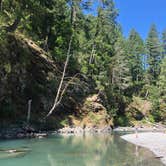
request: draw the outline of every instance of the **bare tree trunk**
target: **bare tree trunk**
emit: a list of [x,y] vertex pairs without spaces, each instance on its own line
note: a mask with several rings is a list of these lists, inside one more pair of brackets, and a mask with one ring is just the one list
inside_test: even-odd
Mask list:
[[147,89],[145,96],[145,98],[147,98],[149,93],[149,91]]
[[[62,92],[61,93],[63,82],[64,82],[64,78],[66,73],[66,71],[70,57],[71,49],[71,47],[73,39],[73,34],[74,36],[73,32],[72,32],[69,42],[68,48],[67,52],[66,59],[62,75],[60,83],[58,89],[54,102],[54,103],[48,114],[47,114],[45,118],[49,117],[53,112],[55,109],[60,103],[62,99],[64,93],[67,87],[66,86]],[[71,3],[71,24],[74,32],[75,26],[76,16],[77,12],[76,14],[75,2],[72,0]]]
[[44,46],[43,47],[46,52],[48,52],[49,48],[48,50],[48,35],[47,35],[44,41]]
[[67,55],[63,71],[60,83],[58,89],[55,100],[54,99],[54,103],[51,109],[47,115],[46,116],[46,117],[50,116],[56,107],[60,104],[59,100],[60,94],[62,87],[62,86],[64,79],[66,71],[70,56],[71,46],[73,38],[73,35],[72,35],[69,42],[69,47],[68,48]]
[[30,121],[31,111],[31,106],[32,100],[30,100],[32,99],[28,100],[28,110],[27,119],[27,123],[28,125]]

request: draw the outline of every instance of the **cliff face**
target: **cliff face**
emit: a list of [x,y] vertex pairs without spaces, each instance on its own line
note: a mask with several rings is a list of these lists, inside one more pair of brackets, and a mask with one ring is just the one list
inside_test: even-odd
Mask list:
[[[1,55],[0,64],[0,110],[1,118],[9,121],[16,121],[22,120],[26,117],[27,109],[27,103],[29,99],[32,99],[32,113],[34,112],[40,117],[44,110],[48,110],[52,102],[53,94],[52,90],[56,87],[57,77],[54,76],[59,74],[58,73],[55,65],[51,64],[49,60],[46,59],[46,57],[42,56],[42,50],[38,50],[32,47],[24,40],[20,36],[14,35],[8,35],[5,41],[0,46],[0,57]],[[53,81],[55,83],[53,86]]]
[[82,128],[87,127],[94,127],[101,128],[107,126],[113,126],[113,120],[108,114],[106,108],[103,104],[104,100],[103,96],[102,96],[99,94],[93,94],[95,95],[90,95],[87,97],[85,99],[83,103],[81,108],[80,109],[80,115],[75,118],[70,117],[72,122],[74,126],[81,126]]
[[[57,86],[61,75],[60,68],[58,68],[52,59],[39,47],[32,41],[27,39],[20,35],[16,34],[11,34],[7,36],[5,41],[1,42],[0,47],[0,110],[0,117],[1,125],[5,125],[9,123],[21,122],[26,120],[28,100],[32,99],[32,121],[40,121],[47,113],[51,107],[53,103],[54,98],[56,94]],[[82,90],[76,86],[72,92],[70,86],[66,93],[71,97],[64,103],[65,109],[72,110],[77,102],[76,96],[72,97],[72,93],[79,94],[85,94],[86,89]],[[65,107],[70,105],[70,108]],[[65,95],[64,98],[65,101]]]
[[[71,85],[67,89],[60,105],[53,114],[52,116],[47,119],[46,123],[43,122],[43,119],[46,115],[53,104],[56,93],[58,86],[62,73],[63,67],[52,60],[50,55],[49,55],[32,41],[19,34],[10,34],[5,38],[7,39],[0,44],[0,95],[0,126],[7,126],[10,124],[21,124],[26,121],[28,106],[28,100],[32,100],[31,117],[30,121],[37,126],[41,126],[48,129],[62,127],[66,125],[82,125],[93,126],[97,125],[100,126],[109,124],[108,120],[109,121],[105,107],[98,101],[89,101],[88,95],[93,93],[93,88],[89,86],[93,83],[88,83],[88,79],[80,75],[74,79]],[[65,86],[75,73],[70,74],[70,71],[67,71],[63,86]],[[74,123],[78,121],[78,124]]]

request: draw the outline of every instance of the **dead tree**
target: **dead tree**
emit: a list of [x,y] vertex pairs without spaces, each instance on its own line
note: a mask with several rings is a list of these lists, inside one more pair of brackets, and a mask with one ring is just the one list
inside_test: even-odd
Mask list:
[[60,103],[61,100],[59,100],[61,93],[61,91],[64,79],[66,72],[67,66],[69,61],[71,48],[72,40],[72,35],[71,38],[69,42],[69,45],[66,59],[62,75],[60,83],[58,89],[54,102],[54,103],[51,109],[47,115],[46,117],[50,116],[55,109]]
[[66,91],[67,88],[65,87],[62,91],[62,88],[66,72],[66,71],[69,61],[71,54],[71,49],[74,33],[75,26],[76,16],[76,6],[74,0],[72,0],[71,3],[71,22],[72,28],[73,30],[70,38],[67,52],[66,59],[64,66],[62,75],[60,83],[58,87],[58,88],[54,102],[54,103],[48,114],[47,114],[45,118],[49,117],[57,107],[57,105],[58,107],[61,101],[65,91]]
[[31,111],[31,106],[32,100],[30,100],[32,99],[28,100],[28,108],[27,119],[27,123],[28,125],[30,121]]

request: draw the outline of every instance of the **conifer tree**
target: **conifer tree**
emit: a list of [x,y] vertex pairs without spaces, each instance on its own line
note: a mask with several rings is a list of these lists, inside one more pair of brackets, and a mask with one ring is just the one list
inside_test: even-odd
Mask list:
[[117,88],[121,91],[129,87],[131,80],[131,76],[129,66],[129,58],[127,56],[125,47],[126,45],[125,41],[120,33],[119,32],[119,36],[117,40],[117,41],[114,46],[114,55],[111,59],[110,68],[110,76],[111,86]]
[[166,58],[164,58],[161,65],[161,71],[159,77],[158,85],[160,90],[161,95],[165,100],[166,103]]
[[148,36],[146,45],[147,49],[148,59],[148,79],[150,84],[156,84],[156,82],[160,72],[160,68],[161,54],[161,48],[159,39],[157,30],[155,25],[153,24],[150,29]]
[[138,82],[137,83],[143,79],[143,64],[142,62],[145,50],[144,48],[144,44],[143,41],[137,32],[133,29],[132,29],[129,35],[128,41],[128,45],[127,49],[130,63],[130,70],[132,78],[133,83],[134,82]]
[[165,58],[166,56],[166,31],[165,29],[162,33],[162,55],[161,59]]

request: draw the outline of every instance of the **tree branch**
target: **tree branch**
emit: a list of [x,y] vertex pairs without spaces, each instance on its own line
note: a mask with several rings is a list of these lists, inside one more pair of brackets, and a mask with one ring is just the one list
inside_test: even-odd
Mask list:
[[5,30],[8,32],[14,32],[17,28],[21,20],[21,17],[20,16],[16,16],[18,17],[14,20],[13,24],[10,25],[5,27]]
[[80,73],[78,73],[72,77],[67,83],[61,93],[60,98],[59,96],[59,101],[58,102],[60,103],[62,99],[64,94],[68,87],[72,82]]

